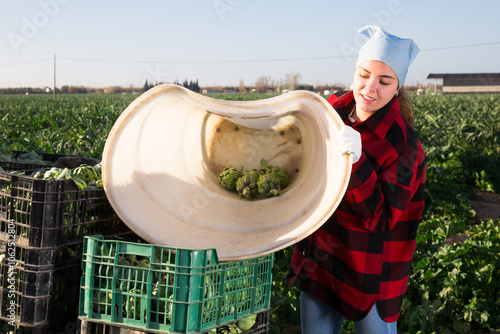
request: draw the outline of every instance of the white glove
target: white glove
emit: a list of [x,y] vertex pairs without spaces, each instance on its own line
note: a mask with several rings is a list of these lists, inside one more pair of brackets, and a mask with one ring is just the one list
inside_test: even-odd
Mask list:
[[339,132],[338,137],[337,150],[342,154],[348,153],[348,154],[352,155],[353,159],[353,163],[357,162],[361,156],[362,152],[361,136],[360,133],[349,126],[343,126]]

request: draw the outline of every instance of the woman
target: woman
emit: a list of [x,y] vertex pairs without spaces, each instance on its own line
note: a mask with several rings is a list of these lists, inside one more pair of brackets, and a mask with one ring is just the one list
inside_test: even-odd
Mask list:
[[356,333],[396,333],[398,317],[409,277],[410,262],[414,252],[416,234],[424,206],[425,154],[412,125],[411,110],[402,88],[409,67],[419,50],[412,40],[396,37],[375,26],[368,26],[359,30],[370,38],[360,50],[351,91],[333,95],[328,100],[346,124],[339,133],[339,151],[353,155],[352,171],[346,194],[335,212],[322,227],[296,245],[287,279],[289,284],[294,283],[301,291],[301,325],[303,334],[324,333],[339,333],[344,319],[353,320]]

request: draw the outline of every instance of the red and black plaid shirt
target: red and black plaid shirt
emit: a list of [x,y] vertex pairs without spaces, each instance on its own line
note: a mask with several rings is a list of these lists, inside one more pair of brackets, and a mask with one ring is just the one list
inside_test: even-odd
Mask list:
[[414,253],[416,234],[424,207],[424,194],[426,163],[425,154],[415,131],[400,115],[396,96],[384,107],[363,122],[350,123],[348,116],[355,103],[352,91],[337,97],[332,95],[328,100],[346,123],[361,133],[363,154],[353,166],[349,184],[345,195],[338,208],[326,223],[310,236],[296,244],[287,280],[289,284],[293,283],[300,289],[336,308],[348,320],[359,320],[363,319],[376,303],[381,318],[388,322],[394,322],[398,318],[409,277],[410,263]]

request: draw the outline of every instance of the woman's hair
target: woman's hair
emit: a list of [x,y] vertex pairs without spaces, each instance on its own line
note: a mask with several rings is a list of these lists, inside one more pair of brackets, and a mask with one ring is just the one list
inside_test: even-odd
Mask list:
[[412,108],[407,94],[404,89],[404,87],[401,87],[398,92],[398,100],[400,108],[400,113],[405,120],[412,126],[410,127],[414,127],[414,118]]

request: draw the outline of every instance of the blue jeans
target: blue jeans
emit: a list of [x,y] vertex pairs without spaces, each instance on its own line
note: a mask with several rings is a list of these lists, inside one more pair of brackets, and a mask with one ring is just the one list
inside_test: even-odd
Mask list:
[[[344,320],[343,316],[330,306],[307,294],[301,291],[300,309],[301,323],[301,330],[302,334],[339,334]],[[397,322],[388,323],[382,320],[378,313],[376,306],[373,306],[368,315],[363,319],[359,321],[354,321],[355,334],[397,334]]]

